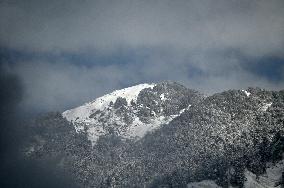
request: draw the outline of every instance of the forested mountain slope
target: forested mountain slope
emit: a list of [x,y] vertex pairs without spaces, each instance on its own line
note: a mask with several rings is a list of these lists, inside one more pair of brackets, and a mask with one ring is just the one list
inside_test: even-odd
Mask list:
[[[58,113],[50,113],[35,120],[30,126],[34,133],[30,141],[24,150],[26,156],[42,160],[52,157],[58,160],[59,167],[68,170],[82,187],[197,187],[214,187],[218,186],[225,187],[280,186],[282,182],[283,163],[281,163],[284,143],[284,91],[267,91],[257,88],[249,88],[245,90],[229,90],[206,97],[200,93],[173,82],[164,82],[160,83],[140,85],[111,93],[75,109],[68,110],[62,114]],[[278,169],[272,173],[270,169]]]

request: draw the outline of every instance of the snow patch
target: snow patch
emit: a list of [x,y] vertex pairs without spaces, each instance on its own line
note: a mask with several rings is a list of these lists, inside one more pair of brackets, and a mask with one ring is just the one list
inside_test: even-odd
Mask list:
[[[274,165],[272,165],[266,169],[266,171],[264,174],[257,177],[256,175],[248,170],[245,170],[245,177],[244,188],[281,188],[282,174],[283,171],[284,173],[284,160],[280,161]],[[213,181],[211,180],[204,180],[200,182],[193,182],[188,184],[186,188],[222,188]]]
[[248,98],[251,94],[251,93],[245,90],[242,90],[242,93],[243,91]]
[[167,100],[167,98],[166,98],[164,93],[160,95],[160,99],[163,101]]
[[202,180],[204,181],[197,182],[193,182],[188,184],[187,187],[188,188],[221,188],[221,187],[217,185],[214,181],[210,180]]
[[134,120],[132,124],[134,125],[132,126],[130,126],[130,128],[126,136],[124,137],[131,138],[136,138],[134,137],[142,138],[148,132],[150,132],[158,128],[163,124],[167,124],[175,117],[171,117],[167,118],[163,116],[159,116],[159,117],[152,119],[149,123],[145,123],[141,122],[139,118],[137,116]]
[[189,109],[191,106],[190,104],[188,107],[181,110],[179,114],[179,115],[183,113],[184,111]]
[[247,170],[245,172],[246,181],[244,183],[244,187],[247,188],[280,188],[281,186],[280,184],[282,180],[282,172],[284,172],[284,160],[281,160],[281,161],[270,167],[266,169],[266,173],[257,177],[255,174]]
[[259,109],[264,112],[268,110],[267,109],[272,105],[272,102],[268,103],[266,103]]

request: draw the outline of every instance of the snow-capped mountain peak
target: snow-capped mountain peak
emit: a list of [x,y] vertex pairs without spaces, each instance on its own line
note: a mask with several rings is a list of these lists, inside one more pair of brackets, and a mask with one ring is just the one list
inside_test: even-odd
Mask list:
[[97,110],[103,111],[104,110],[109,107],[110,104],[116,102],[117,98],[125,98],[127,102],[127,105],[130,105],[131,101],[136,102],[138,95],[140,91],[146,88],[152,88],[156,85],[154,84],[140,84],[138,85],[119,90],[117,90],[98,98],[91,102],[85,104],[79,107],[63,112],[63,117],[65,117],[68,121],[75,122],[82,122],[91,115],[91,113]]
[[175,83],[165,82],[157,84],[141,84],[112,92],[96,99],[93,101],[73,109],[65,111],[62,115],[75,126],[77,132],[83,131],[87,133],[89,140],[91,140],[94,145],[101,135],[115,134],[124,138],[131,139],[144,137],[143,136],[148,132],[158,128],[160,125],[169,123],[172,120],[190,107],[194,101],[193,99],[198,98],[199,95],[195,92]]

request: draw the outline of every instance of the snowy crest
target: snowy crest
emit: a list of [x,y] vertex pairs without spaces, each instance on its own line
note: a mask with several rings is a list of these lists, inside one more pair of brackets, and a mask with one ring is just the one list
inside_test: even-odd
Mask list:
[[64,117],[75,126],[77,132],[86,131],[89,139],[94,145],[100,136],[108,134],[115,134],[123,138],[132,139],[138,139],[144,136],[148,132],[157,129],[160,125],[168,123],[183,112],[190,107],[190,99],[192,94],[192,91],[174,83],[163,82],[165,83],[153,84],[142,84],[115,91],[111,93],[98,98],[95,100],[82,106],[63,112],[63,117]]

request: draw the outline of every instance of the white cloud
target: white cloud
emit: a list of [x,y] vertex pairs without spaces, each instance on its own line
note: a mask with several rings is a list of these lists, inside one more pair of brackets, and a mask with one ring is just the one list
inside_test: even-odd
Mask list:
[[[170,59],[163,57],[153,55],[145,62],[138,65],[131,64],[102,66],[98,65],[90,67],[86,67],[82,65],[76,65],[66,62],[41,62],[37,61],[31,62],[20,62],[8,66],[9,72],[17,75],[23,83],[24,89],[24,99],[21,105],[25,109],[40,111],[59,110],[67,109],[85,103],[114,90],[141,83],[149,82],[147,83],[169,80],[176,81],[190,88],[209,94],[229,89],[238,89],[250,87],[260,87],[268,89],[283,89],[284,85],[284,81],[276,82],[272,82],[265,78],[251,73],[240,66],[241,62],[237,59],[226,64],[225,62],[231,58],[223,59],[211,56],[202,58],[196,57],[192,57],[188,59],[185,57],[173,57]],[[197,61],[196,65],[187,61]],[[201,72],[197,74],[195,69],[197,69]],[[210,59],[210,64],[206,62]],[[174,64],[173,61],[179,61]]]

